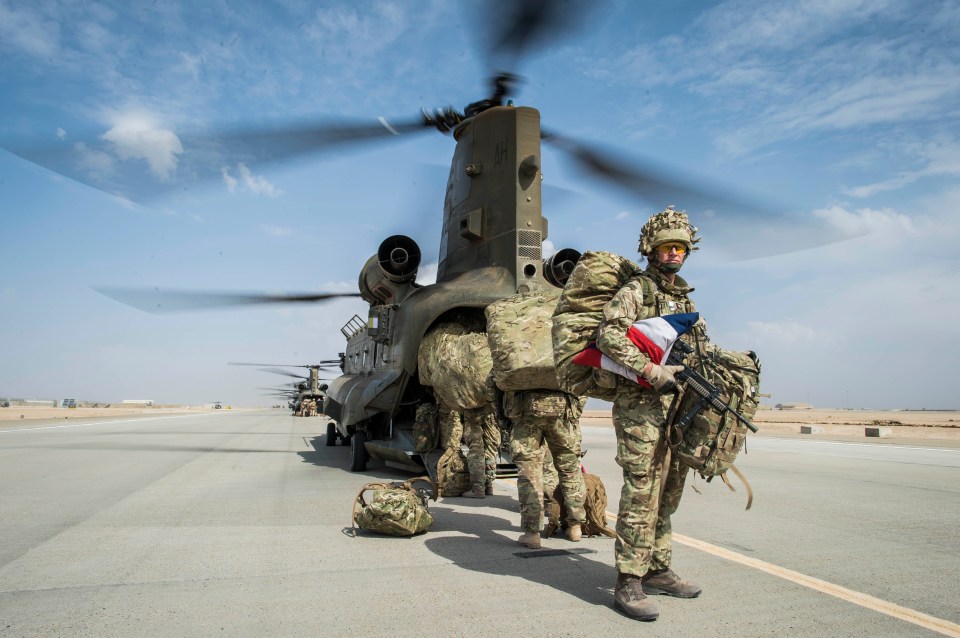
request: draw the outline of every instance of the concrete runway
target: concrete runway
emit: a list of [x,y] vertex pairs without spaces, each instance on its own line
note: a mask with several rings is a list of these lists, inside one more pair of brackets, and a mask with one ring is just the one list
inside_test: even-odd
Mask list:
[[[325,419],[294,418],[280,410],[130,419],[11,423],[0,426],[0,636],[260,636],[269,635],[382,636],[571,636],[639,634],[653,636],[960,636],[960,551],[960,450],[936,445],[855,444],[755,436],[739,464],[754,488],[754,508],[744,512],[745,492],[730,493],[719,481],[690,480],[675,522],[674,569],[704,586],[704,595],[692,601],[660,597],[661,618],[653,624],[632,622],[612,609],[613,540],[593,537],[575,545],[556,536],[544,547],[571,553],[526,552],[514,542],[519,533],[515,487],[498,480],[496,495],[481,501],[451,498],[430,505],[436,521],[428,533],[411,539],[346,535],[353,499],[364,482],[410,478],[373,461],[365,474],[349,473],[349,448],[324,445]],[[603,477],[614,512],[621,483],[611,428],[585,426],[586,468]]]

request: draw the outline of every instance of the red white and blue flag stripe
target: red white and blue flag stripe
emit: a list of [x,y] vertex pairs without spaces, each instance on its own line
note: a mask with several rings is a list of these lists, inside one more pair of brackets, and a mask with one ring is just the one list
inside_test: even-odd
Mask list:
[[[627,336],[636,346],[656,364],[664,364],[675,341],[682,335],[690,330],[699,319],[699,313],[693,312],[659,316],[638,321],[629,328]],[[631,380],[645,387],[651,386],[636,373],[618,363],[598,349],[595,343],[590,343],[588,347],[573,357],[573,363],[607,370]]]

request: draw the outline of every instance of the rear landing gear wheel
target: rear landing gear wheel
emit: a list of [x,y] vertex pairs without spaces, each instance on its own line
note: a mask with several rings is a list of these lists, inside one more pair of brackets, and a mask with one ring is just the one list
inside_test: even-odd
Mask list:
[[335,423],[331,421],[332,422],[328,422],[326,432],[326,438],[325,442],[326,446],[334,446],[338,435]]
[[364,444],[367,438],[367,434],[364,430],[359,430],[350,437],[351,449],[352,450],[350,472],[360,472],[365,471],[368,457]]

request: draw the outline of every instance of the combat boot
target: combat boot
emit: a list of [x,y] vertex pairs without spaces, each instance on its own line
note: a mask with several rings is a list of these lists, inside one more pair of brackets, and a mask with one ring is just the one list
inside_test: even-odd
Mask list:
[[653,621],[658,618],[659,612],[657,603],[652,599],[647,597],[643,590],[640,577],[631,574],[619,573],[614,594],[614,605],[630,618],[643,621]]
[[579,542],[582,537],[582,528],[580,524],[574,524],[569,527],[567,531],[567,535],[568,539],[572,542]]
[[492,483],[490,483],[486,485],[485,490],[485,494],[488,495],[494,495],[494,488]]
[[532,549],[541,549],[541,538],[539,532],[526,532],[518,539],[518,543]]
[[683,580],[669,568],[659,570],[650,570],[642,579],[643,590],[648,594],[655,595],[660,594],[683,598],[696,598],[702,591],[702,587],[695,583]]
[[468,498],[475,498],[480,499],[485,498],[485,490],[483,486],[475,486],[469,490],[462,493],[461,496]]

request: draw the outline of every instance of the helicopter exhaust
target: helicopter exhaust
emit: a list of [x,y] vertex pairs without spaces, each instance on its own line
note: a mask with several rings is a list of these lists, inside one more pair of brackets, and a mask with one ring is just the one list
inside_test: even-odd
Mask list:
[[559,251],[549,258],[544,260],[543,265],[543,274],[545,279],[551,284],[560,288],[564,287],[581,255],[581,253],[575,249],[569,248],[564,248]]
[[415,278],[420,261],[421,255],[419,247],[413,239],[403,235],[394,235],[384,240],[379,247],[377,256],[382,270],[390,280],[399,283],[407,281]]
[[395,235],[383,240],[376,255],[371,256],[363,267],[359,280],[359,287],[362,298],[370,304],[396,303],[406,296],[413,287],[421,257],[421,252],[416,242],[409,237],[402,235]]

